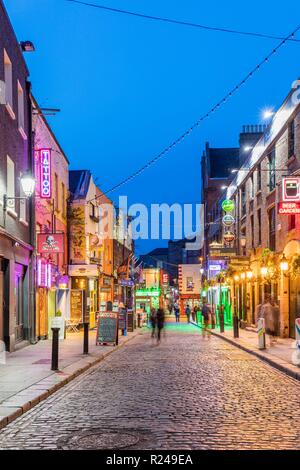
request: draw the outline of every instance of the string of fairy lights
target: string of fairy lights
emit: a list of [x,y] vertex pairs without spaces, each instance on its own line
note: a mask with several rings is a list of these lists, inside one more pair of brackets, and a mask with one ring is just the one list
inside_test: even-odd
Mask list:
[[175,140],[171,144],[166,147],[153,158],[146,163],[137,170],[98,196],[86,202],[92,202],[118,189],[124,185],[127,184],[140,175],[166,155],[185,140],[202,122],[211,116],[214,112],[218,110],[248,82],[261,68],[264,65],[273,57],[284,44],[300,30],[300,24],[275,47],[254,67],[222,98],[214,105],[193,124]]

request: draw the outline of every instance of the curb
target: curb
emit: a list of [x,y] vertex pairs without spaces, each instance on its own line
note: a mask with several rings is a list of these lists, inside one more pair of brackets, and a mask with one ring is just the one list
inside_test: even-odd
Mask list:
[[[82,367],[80,367],[63,379],[59,380],[55,385],[51,385],[39,394],[26,401],[26,391],[31,391],[33,395],[34,388],[39,386],[40,383],[42,388],[47,385],[41,383],[54,376],[60,377],[64,372],[64,370],[60,370],[52,374],[39,382],[33,384],[10,398],[19,397],[21,402],[24,395],[24,401],[22,404],[9,407],[5,403],[0,404],[0,408],[8,409],[11,408],[11,412],[0,419],[0,430],[2,429],[28,411],[63,387],[76,378],[94,366],[101,362],[111,354],[121,348],[138,335],[141,331],[135,331],[133,335],[116,346],[111,350],[106,352],[102,355],[100,357],[94,358],[87,364]],[[69,365],[71,366],[77,363],[76,362]],[[88,354],[85,358],[89,358]]]
[[[271,358],[257,351],[238,343],[233,339],[224,336],[220,333],[210,330],[211,334],[223,340],[252,355],[265,362],[269,365],[275,368],[281,372],[289,376],[298,381],[300,381],[300,371],[299,367],[292,365],[281,359]],[[201,327],[195,323],[191,323],[195,326],[201,329]]]

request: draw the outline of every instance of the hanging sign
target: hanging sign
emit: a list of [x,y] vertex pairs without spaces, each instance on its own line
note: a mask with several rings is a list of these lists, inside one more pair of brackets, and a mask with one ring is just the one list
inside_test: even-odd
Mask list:
[[230,212],[234,210],[235,206],[235,205],[233,200],[225,199],[222,203],[222,208],[224,212]]
[[282,181],[282,198],[283,202],[300,202],[300,177],[284,177]]
[[37,235],[38,249],[39,254],[48,253],[63,253],[64,251],[64,234],[58,234],[52,233],[54,234],[48,234],[38,233]]
[[223,238],[225,242],[229,243],[235,240],[235,236],[233,232],[228,231],[224,233]]
[[98,316],[97,328],[96,337],[96,345],[110,343],[117,344],[118,319],[118,313],[110,312],[100,312]]
[[228,227],[232,226],[235,222],[235,218],[231,215],[230,214],[226,214],[222,219],[222,221],[223,225],[224,225]]
[[300,214],[300,202],[279,202],[278,205],[278,214],[285,215],[289,215]]
[[41,149],[40,151],[39,149],[40,161],[40,197],[46,199],[52,198],[51,197],[52,193],[51,176],[51,149]]

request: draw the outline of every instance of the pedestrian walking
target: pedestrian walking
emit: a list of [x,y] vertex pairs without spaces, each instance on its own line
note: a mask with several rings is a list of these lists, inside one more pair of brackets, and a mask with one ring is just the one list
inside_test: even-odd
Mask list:
[[174,311],[175,315],[176,323],[179,323],[180,321],[180,310],[178,304],[175,304],[174,307]]
[[203,300],[203,303],[201,311],[203,317],[202,336],[204,339],[207,335],[208,339],[210,339],[210,333],[208,329],[210,320],[211,310],[211,309],[205,300]]
[[151,338],[153,338],[155,337],[155,333],[157,320],[157,313],[155,308],[151,308],[150,317],[150,322],[152,330],[151,334]]
[[165,317],[164,310],[161,308],[160,307],[157,311],[156,316],[157,334],[157,342],[159,345],[161,338],[161,332],[164,327],[164,323]]
[[196,320],[197,313],[198,309],[198,307],[199,306],[195,305],[192,312],[192,319],[194,323]]
[[190,321],[191,310],[189,304],[187,304],[185,309],[185,313],[187,318],[187,323],[191,322]]
[[279,328],[279,307],[271,296],[267,295],[265,298],[265,301],[260,310],[261,316],[265,321],[265,330],[269,340],[269,346],[272,347],[278,341],[276,336]]

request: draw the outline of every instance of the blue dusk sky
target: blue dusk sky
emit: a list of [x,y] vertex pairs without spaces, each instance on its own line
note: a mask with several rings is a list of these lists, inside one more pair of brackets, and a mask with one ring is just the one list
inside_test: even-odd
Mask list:
[[[42,107],[58,107],[62,111],[49,121],[71,163],[70,169],[90,169],[104,192],[152,158],[175,139],[234,86],[241,78],[278,44],[278,40],[236,35],[164,23],[110,12],[71,3],[65,0],[4,0],[19,41],[29,39],[35,44],[36,53],[26,55],[34,94]],[[119,195],[128,195],[129,203],[195,203],[200,200],[200,160],[206,140],[214,147],[237,146],[241,125],[262,123],[261,112],[265,107],[278,107],[290,89],[292,81],[300,76],[300,42],[289,42],[230,100],[208,119],[181,144],[143,174],[108,196],[117,201]],[[226,1],[202,2],[198,0],[90,0],[91,3],[207,25],[281,36],[285,36],[300,24],[300,0],[288,1],[277,7],[274,1]],[[157,246],[166,246],[166,241],[138,241],[136,245],[139,252],[145,252]]]

